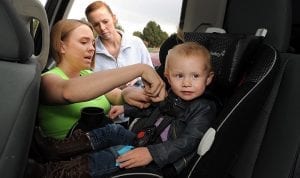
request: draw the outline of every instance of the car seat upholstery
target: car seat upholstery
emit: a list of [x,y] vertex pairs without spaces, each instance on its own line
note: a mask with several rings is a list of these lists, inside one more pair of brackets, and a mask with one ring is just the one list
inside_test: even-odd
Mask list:
[[299,107],[299,83],[298,79],[300,63],[299,62],[300,56],[293,54],[280,54],[280,64],[271,90],[266,103],[259,114],[258,118],[254,125],[250,130],[250,133],[245,141],[241,151],[240,156],[230,170],[228,170],[228,175],[237,178],[260,178],[264,177],[281,178],[294,178],[299,177]]
[[12,5],[8,0],[0,0],[0,22],[1,26],[0,31],[0,68],[1,76],[0,81],[1,85],[0,90],[1,97],[0,104],[0,151],[1,155],[0,164],[0,173],[1,177],[18,178],[23,176],[26,164],[37,110],[40,78],[40,71],[38,63],[30,58],[32,56],[34,48],[33,40],[29,32]]
[[[282,74],[277,78],[278,88],[274,91],[278,91],[271,99],[271,107],[265,108],[265,111],[269,113],[267,119],[267,124],[265,129],[263,129],[263,133],[262,141],[259,145],[259,150],[256,157],[254,166],[252,168],[252,178],[259,178],[267,177],[278,178],[296,178],[300,176],[300,158],[299,160],[300,153],[300,149],[299,145],[300,141],[300,122],[299,117],[300,113],[299,109],[300,101],[300,83],[299,79],[300,55],[290,54],[281,54],[282,63],[279,74]],[[241,173],[237,176],[242,178],[246,177]],[[258,135],[253,132],[253,135]]]
[[289,48],[289,43],[291,32],[291,22],[292,13],[291,4],[291,0],[242,0],[231,0],[227,2],[227,7],[225,16],[224,21],[224,29],[229,33],[244,33],[251,34],[255,30],[259,28],[264,28],[268,29],[268,34],[265,40],[269,44],[275,47],[280,52],[286,52]]
[[160,76],[165,82],[166,84],[166,88],[169,88],[169,85],[164,75],[164,70],[166,57],[169,49],[170,49],[176,45],[182,43],[182,40],[176,35],[178,34],[173,34],[163,42],[160,48],[159,52],[159,56],[160,66],[158,66],[156,70],[157,72]]
[[185,41],[195,41],[205,46],[210,51],[212,58],[212,64],[214,69],[215,75],[213,80],[209,88],[212,92],[218,96],[224,103],[227,97],[230,97],[241,80],[244,77],[243,74],[246,68],[250,63],[253,54],[258,46],[262,41],[264,37],[262,36],[251,35],[241,34],[232,34],[212,33],[190,32],[185,32],[184,37]]
[[[271,22],[275,23],[273,32],[281,33],[275,26],[280,25],[284,28],[289,29],[289,24],[292,19],[291,37],[283,36],[279,39],[285,41],[290,39],[290,48],[287,53],[280,53],[280,57],[279,70],[276,75],[275,80],[266,103],[258,117],[257,121],[250,131],[250,133],[245,142],[240,153],[240,156],[230,170],[228,170],[228,177],[243,178],[262,178],[266,177],[279,178],[295,178],[300,177],[299,150],[300,131],[299,124],[299,90],[299,70],[300,66],[299,43],[300,32],[299,27],[300,22],[299,19],[299,0],[294,0],[288,1],[282,0],[283,7],[279,8],[271,14],[275,16],[269,16]],[[264,8],[270,13],[268,8],[271,3],[277,3],[281,0],[277,0],[269,3],[268,5],[264,4]],[[292,10],[286,11],[285,5],[292,2]],[[282,18],[278,19],[277,16],[284,16],[287,15],[287,18]],[[292,18],[288,14],[292,12]],[[285,19],[287,22],[280,22]],[[282,43],[282,41],[277,41],[277,43]],[[283,34],[277,34],[280,36]]]
[[[241,149],[237,154],[232,155],[236,157],[234,161],[227,163],[231,164],[222,177],[247,178],[263,178],[267,177],[278,178],[295,178],[300,176],[299,151],[299,83],[298,79],[300,63],[299,64],[300,56],[293,53],[298,53],[299,47],[299,31],[298,29],[299,25],[298,21],[299,11],[295,10],[299,7],[297,5],[299,1],[293,0],[293,11],[289,8],[291,1],[281,0],[252,2],[238,1],[232,1],[230,3],[241,3],[238,5],[229,5],[228,11],[235,9],[235,12],[227,12],[228,16],[225,23],[228,31],[246,31],[254,27],[252,25],[264,24],[269,25],[268,31],[271,33],[266,40],[278,49],[280,58],[278,70],[274,76],[274,82],[270,83],[271,87],[265,103],[256,115],[254,123],[250,127]],[[289,47],[291,20],[293,19],[291,39],[291,43]],[[212,163],[206,165],[207,169]],[[281,53],[287,51],[291,53]],[[206,174],[203,170],[201,174]],[[290,17],[292,12],[293,18]],[[246,112],[243,116],[247,116]],[[218,152],[222,152],[221,148]],[[194,175],[200,175],[200,173]]]

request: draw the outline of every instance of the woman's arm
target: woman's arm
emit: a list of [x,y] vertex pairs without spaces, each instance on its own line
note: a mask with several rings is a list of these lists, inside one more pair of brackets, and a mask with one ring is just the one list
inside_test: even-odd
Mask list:
[[135,106],[139,108],[144,108],[148,107],[151,103],[151,99],[145,93],[143,88],[135,87],[127,87],[122,90],[118,88],[114,89],[111,91],[105,94],[105,95],[112,105],[120,105],[125,104],[125,102],[131,105]]
[[48,104],[64,104],[69,103],[80,102],[90,100],[104,94],[105,93],[138,77],[141,76],[144,82],[145,88],[145,93],[150,97],[152,101],[158,101],[163,100],[166,95],[166,92],[164,88],[164,84],[162,80],[158,75],[153,68],[145,64],[136,64],[120,68],[97,72],[87,76],[78,77],[68,80],[64,80],[57,76],[53,74],[43,75],[41,83],[41,102]]
[[106,97],[112,105],[120,105],[124,103],[124,101],[122,95],[122,90],[118,88],[116,88],[114,89],[109,92],[105,94]]

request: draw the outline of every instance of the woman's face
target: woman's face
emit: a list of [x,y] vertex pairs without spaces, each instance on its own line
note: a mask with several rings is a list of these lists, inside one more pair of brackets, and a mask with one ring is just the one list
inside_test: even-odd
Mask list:
[[95,30],[98,34],[101,39],[109,39],[113,36],[116,31],[115,25],[117,20],[116,19],[115,15],[113,15],[104,7],[102,7],[92,12],[88,15],[88,19],[90,23],[91,23]]
[[92,30],[88,26],[83,24],[72,30],[64,41],[60,42],[62,43],[61,48],[61,52],[63,59],[62,63],[63,62],[68,62],[73,68],[77,68],[78,70],[89,69],[91,68],[91,66],[95,50],[94,43],[95,42]]

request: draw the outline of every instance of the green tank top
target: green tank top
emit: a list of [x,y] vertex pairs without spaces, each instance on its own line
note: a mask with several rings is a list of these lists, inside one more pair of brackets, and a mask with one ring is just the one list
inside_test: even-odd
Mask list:
[[[99,107],[103,108],[106,114],[107,114],[111,106],[109,102],[106,97],[103,95],[95,99],[89,101],[63,105],[45,105],[39,104],[39,111],[38,115],[40,127],[45,135],[51,137],[59,139],[65,138],[69,131],[73,126],[80,118],[80,112],[82,108],[90,106]],[[56,67],[41,75],[55,74],[61,77],[62,79],[69,80],[69,79],[61,69]],[[93,71],[87,70],[81,71],[81,76],[85,75],[89,75]]]

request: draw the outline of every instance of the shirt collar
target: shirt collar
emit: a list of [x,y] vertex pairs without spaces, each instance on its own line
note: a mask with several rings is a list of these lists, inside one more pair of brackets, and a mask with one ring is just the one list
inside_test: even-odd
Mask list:
[[[130,48],[132,46],[129,39],[129,35],[123,32],[124,31],[117,30],[118,33],[121,34],[121,44],[120,49],[121,51],[127,48]],[[96,38],[96,53],[100,53],[109,54],[104,45],[98,35]]]

